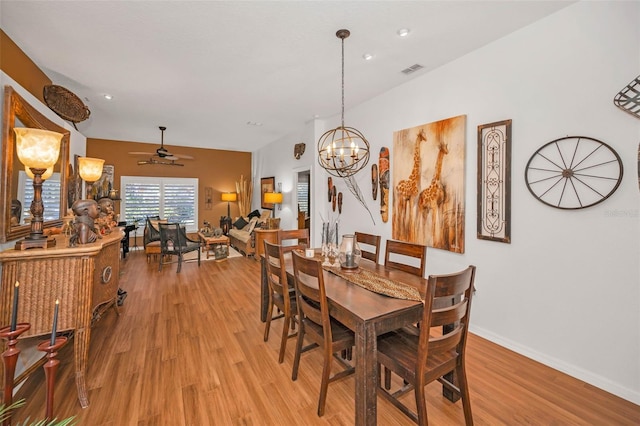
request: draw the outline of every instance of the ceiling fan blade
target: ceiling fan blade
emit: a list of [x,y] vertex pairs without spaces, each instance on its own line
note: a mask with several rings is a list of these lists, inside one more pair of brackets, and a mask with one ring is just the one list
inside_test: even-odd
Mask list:
[[177,158],[180,159],[193,160],[194,158],[193,156],[184,154],[173,154],[172,156]]
[[161,157],[165,160],[169,160],[174,161],[179,159],[179,157],[174,155],[167,155],[163,157]]
[[127,154],[132,155],[141,155],[150,156],[155,155],[154,153],[150,152],[143,152],[133,151],[135,152],[130,152]]

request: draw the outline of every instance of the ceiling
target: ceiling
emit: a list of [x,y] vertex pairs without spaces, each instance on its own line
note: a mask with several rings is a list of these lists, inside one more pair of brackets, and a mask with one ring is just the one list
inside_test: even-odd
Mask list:
[[[167,127],[163,141],[169,145],[252,151],[286,135],[302,134],[306,122],[341,114],[341,47],[335,31],[346,27],[352,34],[345,41],[345,104],[347,125],[349,108],[428,72],[571,4],[571,1],[28,1],[1,1],[0,6],[0,27],[56,84],[66,87],[79,96],[91,110],[91,117],[77,126],[86,137],[160,144],[160,125]],[[425,68],[406,76],[401,71],[417,63]],[[401,27],[410,29],[409,36],[401,38],[396,33]],[[364,61],[365,52],[374,55],[372,60]],[[105,93],[114,96],[110,102],[104,98]]]

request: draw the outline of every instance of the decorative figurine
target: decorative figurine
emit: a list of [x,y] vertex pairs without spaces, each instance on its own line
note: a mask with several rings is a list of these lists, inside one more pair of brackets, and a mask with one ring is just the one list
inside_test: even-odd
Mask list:
[[110,234],[112,229],[118,225],[115,219],[114,206],[113,200],[107,197],[105,197],[98,200],[99,213],[96,221],[98,229],[101,234]]
[[92,199],[85,199],[81,200],[76,200],[71,207],[75,215],[75,231],[70,240],[70,246],[75,246],[76,243],[85,244],[94,242],[101,237],[98,230],[95,227],[94,221],[98,217],[99,209],[97,202]]

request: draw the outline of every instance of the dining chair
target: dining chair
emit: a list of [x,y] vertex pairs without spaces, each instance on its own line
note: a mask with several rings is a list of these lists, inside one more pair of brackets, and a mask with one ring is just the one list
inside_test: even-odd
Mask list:
[[160,245],[160,252],[159,271],[162,271],[165,256],[173,255],[177,255],[178,259],[177,273],[180,273],[183,260],[183,255],[190,252],[197,251],[198,267],[201,263],[200,254],[200,250],[201,244],[199,240],[197,241],[189,239],[184,228],[178,223],[159,223]]
[[[268,288],[268,309],[265,326],[264,337],[264,342],[268,341],[271,322],[274,319],[284,318],[278,362],[279,363],[283,362],[288,339],[296,336],[296,333],[289,334],[289,330],[294,328],[297,314],[297,307],[294,286],[290,286],[287,277],[284,260],[284,252],[281,245],[271,243],[264,240],[264,253],[266,265]],[[273,312],[274,305],[280,313],[274,317]]]
[[[362,257],[373,261],[377,263],[378,262],[381,236],[359,232],[355,232],[356,240],[360,247],[362,253]],[[363,248],[363,244],[365,245]]]
[[305,248],[310,247],[310,242],[309,229],[305,228],[304,229],[278,230],[277,237],[278,244],[282,245],[285,252],[300,248],[301,249]]
[[[473,423],[465,363],[466,343],[470,317],[471,302],[476,268],[472,265],[462,271],[447,275],[429,275],[423,314],[418,335],[401,329],[387,333],[379,337],[377,343],[377,358],[379,363],[399,375],[404,381],[405,385],[395,393],[378,386],[378,393],[398,408],[420,426],[428,424],[425,390],[426,385],[436,380],[442,382],[444,386],[461,397],[466,426]],[[414,389],[417,414],[401,402],[398,397]],[[452,372],[456,375],[460,385],[456,386],[442,376]],[[442,331],[443,326],[447,326],[447,331]]]
[[[385,260],[384,265],[388,268],[401,270],[424,278],[426,263],[426,246],[418,244],[394,240],[387,240],[385,251]],[[414,258],[419,260],[419,266],[413,266],[399,261],[404,257]]]
[[[312,258],[307,258],[297,251],[292,251],[299,324],[298,334],[292,376],[292,381],[297,379],[301,353],[319,347],[323,352],[323,367],[319,400],[317,414],[321,417],[324,413],[327,392],[329,384],[354,373],[354,367],[335,354],[352,347],[355,343],[354,333],[338,321],[330,317],[321,262]],[[344,369],[331,376],[332,359],[337,360]],[[313,342],[303,348],[304,337],[306,337]]]

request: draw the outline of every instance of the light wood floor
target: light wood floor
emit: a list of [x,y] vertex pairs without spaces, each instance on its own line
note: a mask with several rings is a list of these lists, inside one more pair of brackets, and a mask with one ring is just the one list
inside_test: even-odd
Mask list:
[[[259,262],[238,257],[221,263],[206,260],[199,269],[195,263],[184,264],[180,274],[175,274],[175,265],[158,273],[156,264],[147,264],[143,252],[132,252],[122,264],[121,287],[129,292],[119,318],[111,309],[93,329],[87,378],[90,407],[83,410],[78,404],[73,373],[71,344],[59,353],[61,361],[55,389],[55,413],[58,418],[75,415],[81,425],[273,425],[350,425],[354,423],[354,376],[330,385],[325,416],[319,419],[316,414],[321,358],[319,350],[303,355],[298,381],[290,381],[294,342],[290,339],[284,363],[278,365],[277,358],[281,321],[274,321],[269,342],[263,342],[263,324],[259,319]],[[468,343],[468,369],[474,421],[478,425],[636,425],[640,424],[640,407],[623,400],[472,335]],[[464,424],[461,403],[453,404],[442,398],[438,383],[428,386],[428,407],[431,423],[437,425]],[[43,418],[45,402],[44,376],[40,368],[17,395],[27,399],[27,405],[17,413],[15,420]],[[390,404],[378,398],[378,423],[382,425],[408,425],[412,423]]]

